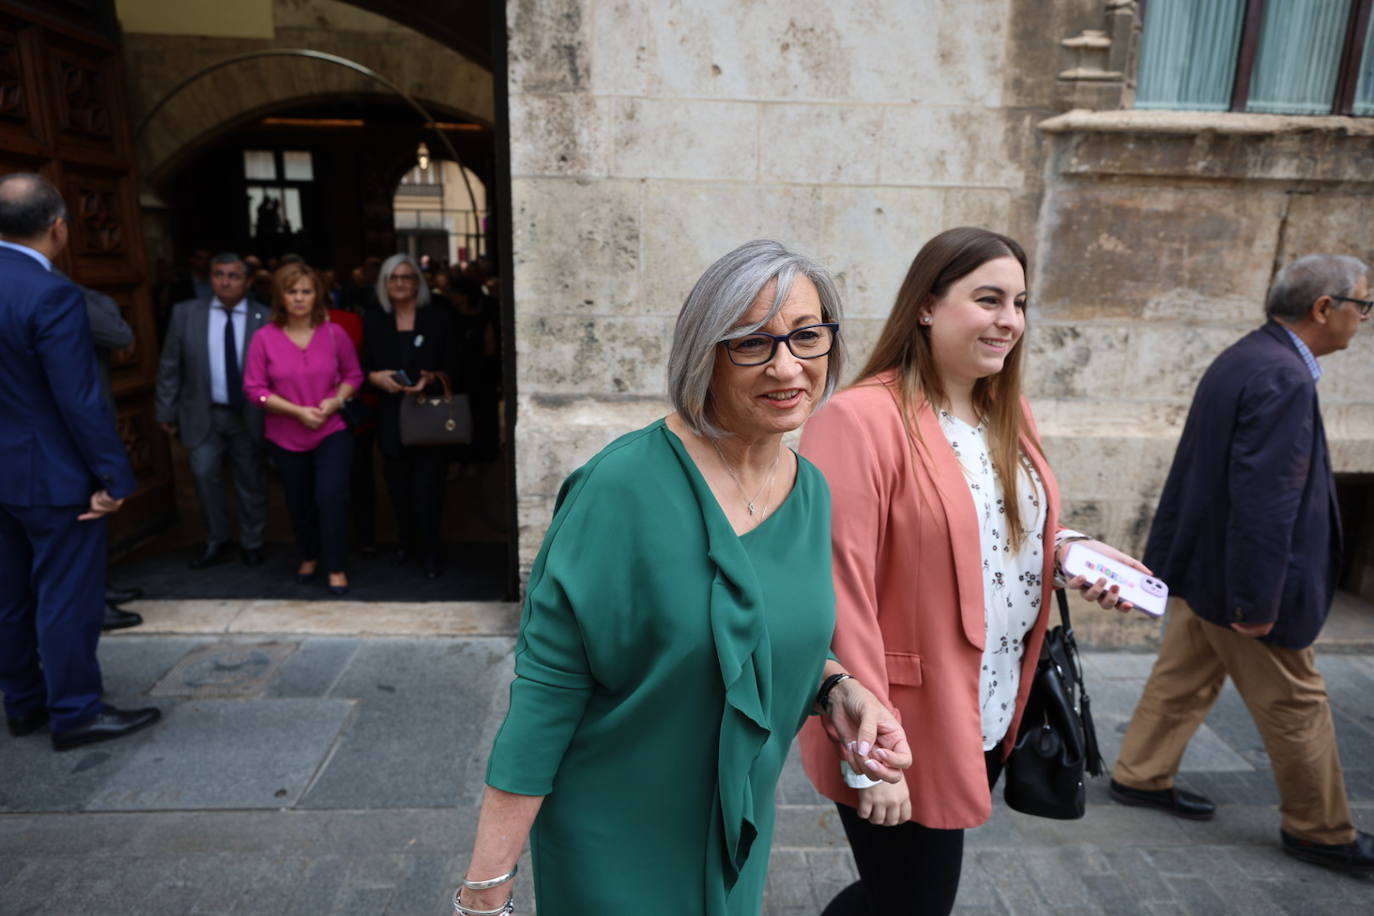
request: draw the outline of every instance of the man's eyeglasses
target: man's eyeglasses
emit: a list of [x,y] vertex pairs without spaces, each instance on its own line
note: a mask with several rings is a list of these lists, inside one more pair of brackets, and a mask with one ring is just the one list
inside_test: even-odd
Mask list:
[[1369,315],[1374,306],[1374,300],[1370,300],[1360,299],[1342,296],[1330,296],[1334,300],[1351,303],[1356,305],[1362,317]]
[[799,359],[815,359],[826,355],[831,351],[838,333],[839,323],[824,323],[797,328],[785,335],[775,335],[759,332],[721,341],[732,363],[738,366],[754,366],[768,363],[774,356],[779,342],[785,342],[792,355]]

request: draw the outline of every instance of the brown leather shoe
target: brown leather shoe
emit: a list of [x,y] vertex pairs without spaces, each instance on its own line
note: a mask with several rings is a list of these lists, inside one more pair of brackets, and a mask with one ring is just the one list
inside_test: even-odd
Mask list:
[[1158,808],[1180,817],[1196,820],[1207,820],[1212,818],[1215,812],[1215,803],[1200,795],[1175,788],[1159,790],[1144,790],[1128,787],[1112,779],[1109,785],[1109,794],[1115,801],[1130,806],[1142,806]]

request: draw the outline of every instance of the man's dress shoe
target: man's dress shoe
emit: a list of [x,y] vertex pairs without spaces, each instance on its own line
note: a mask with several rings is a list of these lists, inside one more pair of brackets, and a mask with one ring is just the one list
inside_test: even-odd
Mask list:
[[230,545],[226,542],[218,544],[207,544],[200,556],[190,562],[189,569],[203,569],[219,562],[226,558],[230,550]]
[[1354,840],[1345,844],[1320,844],[1302,840],[1281,830],[1281,841],[1283,850],[1296,858],[1309,862],[1344,869],[1374,869],[1374,834],[1358,831]]
[[133,627],[141,624],[144,620],[138,613],[125,611],[107,602],[101,626],[102,631],[107,631]]
[[117,739],[152,725],[162,717],[158,708],[147,708],[132,710],[121,710],[107,706],[102,712],[78,727],[52,733],[51,738],[53,749],[60,752],[95,743]]
[[241,553],[241,559],[243,564],[247,566],[257,566],[263,563],[264,559],[264,555],[261,548],[244,548]]
[[1185,818],[1197,820],[1211,819],[1215,812],[1215,803],[1200,795],[1175,788],[1156,790],[1144,790],[1128,787],[1112,779],[1109,785],[1109,796],[1124,805],[1154,807]]
[[41,708],[17,719],[7,718],[7,727],[10,735],[17,738],[32,734],[40,729],[48,722],[49,714],[45,708]]
[[126,588],[122,589],[113,587],[107,587],[105,597],[107,604],[117,605],[137,600],[143,596],[144,592],[141,588],[135,587]]

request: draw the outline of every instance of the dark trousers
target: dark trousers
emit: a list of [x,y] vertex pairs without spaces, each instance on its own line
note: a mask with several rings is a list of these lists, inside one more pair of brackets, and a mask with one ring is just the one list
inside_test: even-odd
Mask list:
[[[861,914],[883,914],[887,916],[947,916],[953,909],[960,881],[964,840],[964,829],[933,829],[911,821],[892,827],[875,825],[859,817],[856,809],[837,803],[837,807],[860,877],[831,901],[821,916],[857,916]],[[1002,770],[1000,748],[985,753],[990,788],[995,784]]]
[[375,437],[372,432],[354,435],[351,481],[351,510],[355,543],[363,549],[374,548],[376,540],[375,530],[376,498],[373,458],[375,447]]
[[302,561],[318,560],[326,572],[344,572],[347,568],[349,541],[349,511],[353,440],[346,428],[328,436],[311,451],[299,452],[289,450],[268,442],[284,488],[289,517]]
[[441,553],[440,525],[449,452],[443,447],[406,447],[395,457],[384,456],[384,475],[395,515],[398,547],[409,552],[415,552],[427,558],[438,559]]
[[102,679],[96,652],[104,606],[106,529],[104,520],[76,521],[86,507],[23,507],[0,504],[0,685],[7,717],[17,719],[47,707],[53,731],[69,730],[101,712]]
[[266,520],[267,486],[261,443],[251,435],[241,412],[217,406],[211,408],[211,429],[206,439],[188,450],[191,469],[207,530],[207,543],[212,544],[224,543],[230,539],[229,516],[225,490],[224,470],[226,458],[231,467],[236,494],[241,547],[248,549],[259,549],[263,546]]

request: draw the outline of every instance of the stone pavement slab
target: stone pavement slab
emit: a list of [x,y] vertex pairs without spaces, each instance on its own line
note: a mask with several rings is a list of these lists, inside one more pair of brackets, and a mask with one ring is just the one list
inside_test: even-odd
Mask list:
[[[168,716],[159,726],[127,739],[60,755],[51,753],[44,734],[16,741],[0,735],[0,914],[412,914],[440,916],[471,846],[487,748],[505,710],[513,641],[507,636],[466,637],[269,634],[296,647],[248,698],[149,697],[152,687],[195,650],[263,642],[266,636],[219,632],[196,636],[147,636],[134,631],[101,644],[110,702],[122,706],[158,704]],[[1240,699],[1228,687],[1190,749],[1180,781],[1220,802],[1217,819],[1199,824],[1109,802],[1104,779],[1090,782],[1088,816],[1076,823],[1029,818],[996,802],[989,822],[966,834],[965,869],[956,911],[962,914],[1355,914],[1374,913],[1374,880],[1342,875],[1292,860],[1278,849],[1276,800],[1263,749]],[[833,807],[812,790],[793,753],[779,783],[777,825],[765,906],[765,916],[813,916],[856,875]],[[1318,656],[1328,680],[1357,824],[1374,827],[1374,654]],[[1148,654],[1088,652],[1084,665],[1104,746],[1113,755],[1153,659]],[[532,913],[527,854],[517,886],[522,915]]]

